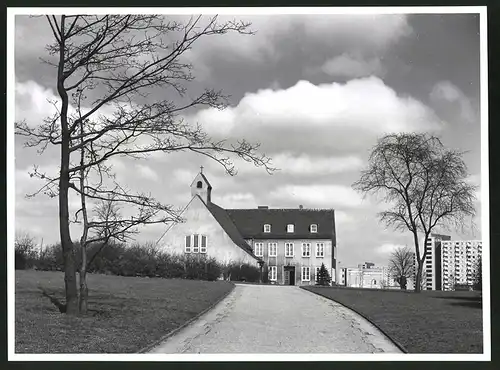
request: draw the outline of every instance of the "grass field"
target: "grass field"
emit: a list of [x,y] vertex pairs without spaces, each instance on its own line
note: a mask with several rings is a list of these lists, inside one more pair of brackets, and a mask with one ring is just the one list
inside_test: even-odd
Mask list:
[[15,349],[17,353],[134,353],[153,343],[172,330],[178,327],[216,302],[230,291],[234,285],[223,281],[214,282],[172,279],[155,279],[97,275],[88,275],[89,291],[89,314],[85,317],[69,317],[60,313],[47,297],[42,296],[39,286],[64,301],[64,277],[62,273],[25,270],[16,270],[15,307]]
[[476,292],[456,292],[424,291],[418,294],[411,292],[321,287],[306,287],[306,289],[338,302],[350,308],[363,315],[393,339],[399,343],[410,353],[483,353],[482,308],[481,296]]

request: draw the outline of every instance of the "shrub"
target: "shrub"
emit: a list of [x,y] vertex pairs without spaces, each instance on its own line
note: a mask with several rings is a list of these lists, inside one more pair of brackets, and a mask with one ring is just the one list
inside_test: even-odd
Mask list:
[[[87,248],[87,261],[91,261],[87,271],[93,273],[110,274],[122,276],[140,276],[170,278],[180,278],[215,281],[223,274],[223,266],[214,259],[203,254],[179,255],[161,251],[154,243],[135,244],[131,246],[113,242],[105,244],[97,243],[90,244]],[[38,270],[63,270],[64,266],[61,244],[56,244],[46,248],[32,260],[34,265]],[[74,242],[74,255],[77,271],[79,271],[81,262],[81,250],[79,242]],[[244,276],[252,276],[251,271],[243,266]],[[20,262],[16,260],[16,266],[25,266]]]
[[221,275],[223,271],[223,268],[221,264],[217,262],[214,258],[210,258],[205,255],[191,255],[182,255],[180,258],[185,268],[185,278],[189,279],[206,280],[213,281],[218,279]]
[[251,265],[247,263],[233,262],[225,265],[223,269],[223,273],[224,279],[233,281],[237,281],[260,282],[260,268],[256,266]]
[[104,245],[101,243],[92,243],[87,248],[87,259],[91,262],[88,268],[88,272],[119,275],[120,268],[117,262],[121,256],[125,253],[125,245],[113,242],[109,242]]
[[180,256],[175,254],[161,253],[157,256],[156,272],[156,276],[164,278],[183,278],[185,274],[184,264]]

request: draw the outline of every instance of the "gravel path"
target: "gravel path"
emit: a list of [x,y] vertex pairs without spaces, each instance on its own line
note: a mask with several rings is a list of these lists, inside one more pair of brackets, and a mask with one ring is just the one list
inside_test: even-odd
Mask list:
[[377,329],[370,323],[352,311],[332,301],[296,287],[286,286],[265,286],[240,284],[230,294],[212,310],[153,349],[150,353],[335,353],[376,353],[383,352],[400,353],[399,349]]

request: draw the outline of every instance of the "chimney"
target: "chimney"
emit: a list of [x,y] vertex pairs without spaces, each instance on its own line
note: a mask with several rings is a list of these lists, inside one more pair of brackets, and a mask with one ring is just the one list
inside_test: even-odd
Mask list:
[[303,210],[301,209],[303,209],[303,205],[299,205],[299,209]]
[[258,209],[268,209],[268,206],[258,206]]

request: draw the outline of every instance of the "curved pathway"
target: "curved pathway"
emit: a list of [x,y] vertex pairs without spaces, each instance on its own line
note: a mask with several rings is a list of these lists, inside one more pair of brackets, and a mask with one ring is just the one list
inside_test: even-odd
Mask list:
[[357,314],[335,302],[299,288],[290,286],[241,285],[237,284],[233,291],[214,308],[152,350],[151,353],[365,353],[376,353],[380,352],[401,353],[399,349],[373,325]]

